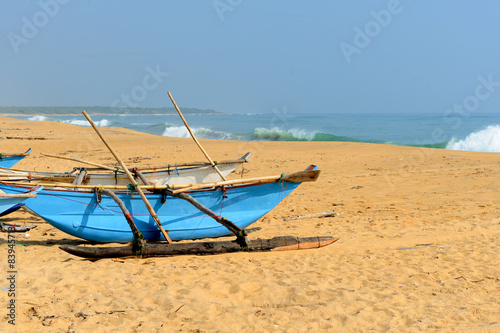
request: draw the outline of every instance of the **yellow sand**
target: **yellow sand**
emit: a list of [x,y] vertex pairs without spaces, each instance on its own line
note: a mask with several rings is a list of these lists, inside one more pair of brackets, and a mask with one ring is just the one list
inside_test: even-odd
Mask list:
[[[339,241],[325,248],[300,251],[168,257],[164,258],[89,261],[65,253],[57,246],[80,241],[25,213],[16,213],[1,220],[16,223],[36,223],[39,227],[26,234],[17,234],[16,267],[18,271],[15,330],[28,332],[331,332],[500,332],[500,158],[499,154],[466,152],[357,143],[322,142],[247,142],[200,140],[214,160],[232,159],[251,151],[251,162],[244,166],[244,176],[251,177],[295,172],[315,163],[323,170],[317,182],[304,184],[270,213],[252,226],[263,228],[250,238],[266,238],[279,235],[312,236],[323,235],[340,237]],[[113,158],[92,129],[50,122],[27,122],[0,117],[0,152],[20,152],[32,147],[34,152],[18,164],[18,168],[40,171],[68,171],[79,163],[40,156],[41,152],[63,155],[113,165]],[[116,128],[104,128],[103,133],[128,165],[141,166],[204,160],[203,156],[191,139],[159,137]],[[6,316],[9,299],[6,291],[0,291],[0,332],[14,331]],[[286,218],[334,210],[339,216],[282,222]],[[0,232],[0,268],[7,271],[7,234]],[[8,286],[7,273],[2,273],[0,287]],[[47,138],[43,140],[24,140],[29,137]],[[231,179],[242,176],[232,173]]]

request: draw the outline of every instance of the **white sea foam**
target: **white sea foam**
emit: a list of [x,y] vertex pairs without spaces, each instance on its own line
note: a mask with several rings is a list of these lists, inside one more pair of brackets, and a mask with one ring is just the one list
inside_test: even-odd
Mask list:
[[464,140],[451,139],[446,148],[446,149],[453,150],[473,151],[488,152],[500,152],[500,125],[491,125],[482,130],[469,134]]
[[[72,119],[70,120],[64,120],[60,122],[64,123],[78,126],[85,127],[89,127],[91,126],[89,122],[85,120],[80,120]],[[108,120],[104,119],[103,119],[99,121],[94,121],[95,125],[99,127],[106,127],[110,125],[110,123]]]
[[315,133],[311,133],[307,131],[298,129],[283,130],[276,127],[272,128],[273,129],[259,128],[255,129],[253,135],[257,140],[285,141],[305,140],[310,141],[314,139]]
[[167,127],[163,133],[162,136],[175,137],[186,138],[191,136],[186,128],[187,127],[182,127],[170,126],[167,125]]
[[48,119],[47,117],[41,115],[38,115],[28,118],[29,121],[44,121]]
[[[212,139],[227,140],[234,139],[232,135],[228,133],[215,131],[209,129],[203,128],[191,128],[196,137],[201,138]],[[190,134],[186,127],[182,126],[176,127],[178,126],[171,126],[167,124],[167,127],[161,136],[177,137],[184,138],[191,138]]]

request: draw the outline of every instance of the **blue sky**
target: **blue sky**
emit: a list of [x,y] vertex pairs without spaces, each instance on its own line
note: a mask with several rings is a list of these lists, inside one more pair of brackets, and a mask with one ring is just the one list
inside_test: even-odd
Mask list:
[[231,112],[270,112],[274,109],[286,108],[288,112],[373,113],[443,113],[459,104],[475,112],[500,112],[500,82],[499,1],[405,0],[364,1],[230,0],[136,1],[114,0],[104,1],[42,0],[38,1],[1,1],[0,9],[0,106],[111,106],[172,107],[166,92],[170,90],[180,106]]

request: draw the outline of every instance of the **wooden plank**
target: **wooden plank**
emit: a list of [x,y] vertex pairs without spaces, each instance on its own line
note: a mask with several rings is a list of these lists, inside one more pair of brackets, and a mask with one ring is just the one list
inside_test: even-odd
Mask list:
[[[210,254],[216,254],[245,251],[252,252],[282,251],[289,250],[297,250],[318,248],[326,246],[336,242],[338,238],[327,236],[300,238],[292,236],[278,236],[271,239],[257,239],[248,241],[248,247],[243,249],[240,245],[233,241],[198,242],[166,244],[146,244],[143,249],[141,258],[153,257],[183,255]],[[71,254],[82,257],[95,259],[137,256],[134,252],[132,246],[108,247],[94,247],[67,245],[61,245],[61,249]]]

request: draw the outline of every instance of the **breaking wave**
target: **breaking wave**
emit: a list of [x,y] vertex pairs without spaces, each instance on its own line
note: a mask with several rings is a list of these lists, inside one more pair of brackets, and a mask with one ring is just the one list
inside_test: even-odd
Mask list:
[[[239,140],[240,138],[236,135],[224,132],[216,131],[204,128],[193,128],[192,130],[197,138],[213,139],[224,140]],[[186,127],[182,126],[175,126],[167,125],[162,135],[163,136],[186,138],[191,137]]]
[[43,121],[48,120],[48,118],[44,116],[40,115],[38,115],[28,118],[29,121]]
[[[80,120],[72,119],[70,120],[63,120],[60,122],[64,123],[78,126],[85,127],[89,127],[91,126],[89,122],[85,120]],[[105,119],[103,119],[99,121],[94,121],[95,124],[99,127],[106,127],[110,126],[111,122]]]
[[500,152],[500,125],[490,125],[484,129],[470,134],[463,140],[458,140],[454,138],[450,141],[446,147],[446,149],[451,150],[475,151],[484,152]]

